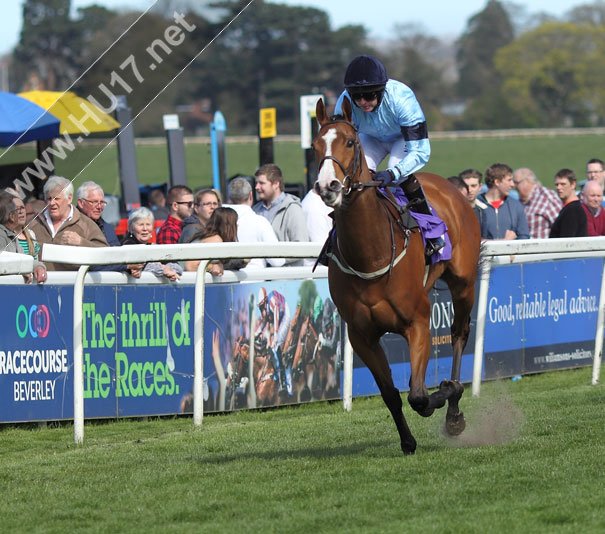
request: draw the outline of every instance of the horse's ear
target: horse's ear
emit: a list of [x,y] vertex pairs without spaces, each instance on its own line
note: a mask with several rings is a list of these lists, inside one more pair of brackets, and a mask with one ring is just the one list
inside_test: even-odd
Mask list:
[[348,98],[344,97],[342,101],[342,105],[341,105],[344,118],[349,122],[353,121],[352,120],[352,109],[350,100]]
[[328,119],[326,114],[326,110],[323,98],[319,98],[316,105],[316,118],[320,126],[322,126],[326,123]]

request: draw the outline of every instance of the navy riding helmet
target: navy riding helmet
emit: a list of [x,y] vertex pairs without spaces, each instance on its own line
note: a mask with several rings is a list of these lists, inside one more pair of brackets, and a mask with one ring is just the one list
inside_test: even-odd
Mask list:
[[368,55],[361,55],[356,57],[351,61],[346,70],[344,80],[345,87],[354,103],[356,96],[363,94],[368,95],[375,92],[378,100],[378,106],[381,103],[388,78],[385,66],[380,60],[375,57]]

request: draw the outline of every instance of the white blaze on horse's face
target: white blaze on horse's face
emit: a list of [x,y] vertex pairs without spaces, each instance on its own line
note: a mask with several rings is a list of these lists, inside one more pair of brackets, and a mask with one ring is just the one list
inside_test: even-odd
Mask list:
[[[334,161],[330,159],[324,159],[318,174],[316,185],[319,193],[326,205],[333,207],[340,205],[342,198],[341,188],[335,189],[335,182],[340,183],[336,174],[336,169]],[[332,145],[337,137],[337,133],[336,128],[330,128],[322,137],[326,147],[324,158],[332,156]]]

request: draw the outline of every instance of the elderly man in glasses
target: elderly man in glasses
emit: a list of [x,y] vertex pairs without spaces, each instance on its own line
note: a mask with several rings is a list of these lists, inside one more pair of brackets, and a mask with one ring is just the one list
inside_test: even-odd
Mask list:
[[119,246],[120,243],[112,225],[104,220],[102,216],[107,203],[105,200],[105,195],[101,186],[92,181],[86,181],[78,189],[76,193],[78,210],[94,221],[99,227],[105,236],[107,241],[110,246]]
[[[103,219],[102,215],[107,204],[103,188],[98,184],[92,181],[87,181],[82,184],[76,192],[77,204],[79,211],[94,221],[101,230],[105,237],[110,247],[120,246],[121,244],[112,225]],[[129,266],[124,264],[112,264],[108,265],[95,266],[90,269],[93,271],[112,271],[129,272]]]
[[170,188],[168,192],[168,205],[170,212],[169,216],[160,228],[158,232],[157,239],[157,244],[174,244],[178,243],[182,233],[184,224],[184,220],[191,216],[194,203],[192,190],[189,187],[181,185],[177,185]]
[[[73,191],[73,184],[66,178],[54,175],[46,180],[43,191],[47,207],[44,212],[31,223],[31,227],[39,242],[43,244],[51,243],[65,245],[95,247],[104,247],[108,246],[107,240],[98,225],[90,218],[72,205]],[[59,270],[77,270],[79,265],[46,262],[48,271]]]

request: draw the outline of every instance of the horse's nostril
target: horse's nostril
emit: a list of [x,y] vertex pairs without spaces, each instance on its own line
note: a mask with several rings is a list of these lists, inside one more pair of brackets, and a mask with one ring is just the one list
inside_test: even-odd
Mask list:
[[337,192],[341,190],[342,188],[342,183],[338,180],[332,180],[329,185],[328,188],[329,190],[333,192]]
[[313,188],[316,193],[319,194],[320,194],[321,190],[321,188],[318,180],[314,184]]

